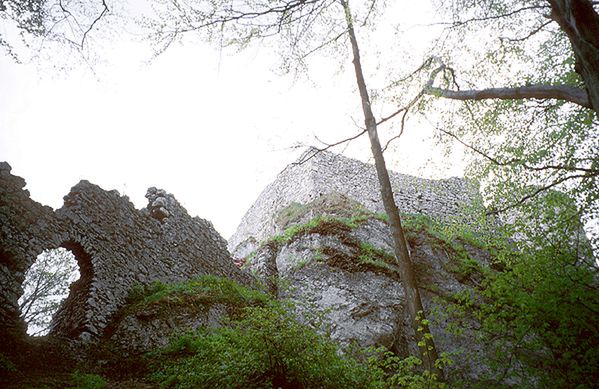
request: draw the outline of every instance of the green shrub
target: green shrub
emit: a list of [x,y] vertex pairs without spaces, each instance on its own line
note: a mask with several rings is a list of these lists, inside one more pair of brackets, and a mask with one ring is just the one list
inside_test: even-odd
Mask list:
[[278,303],[267,307],[254,307],[246,308],[243,318],[231,322],[230,326],[213,329],[205,329],[175,339],[169,347],[161,351],[162,358],[168,361],[162,364],[154,377],[164,386],[181,388],[204,387],[239,388],[261,388],[284,387],[309,388],[363,388],[371,386],[371,375],[366,365],[361,364],[350,356],[338,354],[338,345],[317,334],[313,329],[298,322],[290,311]]
[[443,387],[433,375],[421,371],[420,361],[413,357],[403,359],[383,349],[373,350],[356,347],[345,349],[308,325],[300,323],[295,316],[295,307],[290,302],[272,300],[263,306],[247,307],[219,328],[203,328],[175,338],[168,346],[149,355],[154,364],[152,378],[163,387],[186,388],[271,388],[275,387],[292,388],[384,388],[401,386],[414,389]]
[[104,378],[96,374],[87,374],[76,371],[72,374],[71,378],[75,386],[73,386],[68,389],[103,389],[108,388],[108,384]]
[[16,372],[17,370],[16,366],[15,365],[4,353],[0,352],[0,371],[9,372]]
[[[406,358],[402,358],[382,348],[376,350],[376,354],[368,359],[371,372],[376,381],[372,382],[385,388],[432,389],[440,389],[447,388],[447,385],[432,373],[421,369],[422,362],[419,358],[412,356]],[[442,353],[440,357],[435,363],[438,367],[442,369],[452,364],[451,360],[446,353]]]
[[[478,286],[453,295],[453,303],[443,306],[450,328],[458,333],[466,328],[472,330],[472,318],[477,319],[476,334],[487,347],[487,352],[476,356],[481,363],[491,367],[489,382],[497,383],[503,379],[518,382],[520,387],[578,388],[595,387],[599,369],[599,288],[598,266],[589,251],[588,242],[583,239],[575,240],[581,232],[580,216],[562,195],[553,193],[547,195],[544,203],[537,204],[531,217],[497,232],[495,239],[487,239],[501,266],[501,271],[485,272]],[[463,259],[459,265],[463,272],[477,271],[475,264]],[[504,238],[516,230],[526,238],[516,242]]]
[[206,275],[182,282],[171,284],[165,284],[159,281],[156,281],[146,286],[137,286],[132,289],[129,296],[129,302],[134,307],[141,307],[156,303],[171,304],[188,304],[190,303],[201,304],[224,303],[241,307],[248,305],[263,305],[270,301],[268,297],[263,291],[244,287],[229,279],[210,275]]

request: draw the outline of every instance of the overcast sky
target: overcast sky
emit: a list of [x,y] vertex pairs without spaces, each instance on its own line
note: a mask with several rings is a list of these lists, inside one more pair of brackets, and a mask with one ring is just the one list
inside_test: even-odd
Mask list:
[[[298,153],[297,144],[318,144],[315,137],[331,142],[353,135],[357,130],[354,121],[361,122],[360,107],[349,58],[326,58],[310,69],[309,77],[279,76],[274,70],[278,61],[270,49],[257,46],[240,53],[224,52],[196,42],[178,45],[148,64],[148,52],[137,43],[116,39],[112,43],[105,62],[93,65],[93,72],[86,66],[75,65],[71,70],[55,71],[51,62],[16,64],[4,55],[0,59],[0,159],[10,162],[14,174],[24,177],[33,199],[56,208],[62,206],[62,198],[80,179],[86,179],[108,190],[115,189],[131,198],[138,208],[147,205],[144,197],[147,187],[156,186],[174,194],[190,213],[210,220],[226,239],[232,234],[244,213],[261,191]],[[443,165],[438,158],[439,151],[431,148],[427,132],[413,123],[394,151],[388,155],[392,167],[405,173],[434,177],[461,175],[461,167]],[[424,1],[409,6],[409,10],[391,6],[384,20],[400,22],[407,49],[426,47],[424,28],[411,26],[431,21],[432,11]],[[346,155],[368,161],[369,149],[365,137],[346,151]],[[377,66],[378,58],[366,58],[367,66]],[[387,30],[388,39],[398,39]],[[364,47],[374,43],[362,41]]]

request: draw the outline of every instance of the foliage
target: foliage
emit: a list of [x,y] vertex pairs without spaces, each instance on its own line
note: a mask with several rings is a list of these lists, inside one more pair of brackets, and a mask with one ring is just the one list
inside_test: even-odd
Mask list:
[[[421,388],[440,389],[449,387],[445,383],[441,381],[433,374],[427,371],[421,372],[420,367],[423,361],[413,356],[403,358],[383,349],[379,349],[377,354],[369,360],[372,371],[379,374],[383,373],[385,386],[383,387],[395,387],[415,389]],[[452,362],[447,353],[441,353],[440,357],[436,362],[437,366],[441,368],[452,365]]]
[[52,320],[52,316],[58,309],[62,301],[69,294],[69,285],[79,277],[78,265],[72,253],[64,248],[60,248],[52,250],[47,250],[41,253],[25,274],[25,280],[22,286],[24,293],[18,301],[21,312],[21,316],[28,326],[28,332],[32,335],[42,335],[47,333]]
[[4,353],[0,352],[0,371],[2,371],[6,373],[10,373],[18,371],[15,365]]
[[336,346],[317,334],[309,328],[297,322],[288,311],[281,306],[247,308],[245,317],[232,323],[230,327],[205,330],[178,338],[169,348],[163,351],[166,355],[178,357],[175,363],[166,363],[157,378],[165,384],[180,387],[274,387],[362,387],[366,386],[368,379],[367,370],[348,357],[338,355]]
[[[438,139],[451,148],[457,146],[466,148],[469,161],[467,172],[469,176],[480,180],[487,204],[497,211],[509,210],[534,201],[549,190],[560,190],[575,199],[579,212],[586,220],[597,219],[599,214],[599,116],[591,110],[562,100],[550,99],[539,100],[529,99],[466,101],[457,102],[430,96],[421,103],[422,112],[437,130]],[[512,87],[535,85],[563,85],[584,89],[584,83],[577,71],[572,46],[566,35],[552,18],[549,2],[542,0],[498,0],[488,1],[461,0],[450,2],[437,1],[437,6],[449,19],[443,38],[445,46],[437,45],[431,50],[447,65],[441,87],[455,90]],[[595,246],[599,248],[599,231],[596,226],[592,231]]]
[[[44,35],[47,29],[45,25],[45,18],[46,14],[45,9],[48,1],[43,0],[39,1],[29,0],[24,1],[14,0],[8,0],[0,3],[0,18],[3,20],[11,20],[22,32],[34,37],[40,37]],[[0,37],[0,44],[14,60],[19,60],[16,54],[13,47],[2,34]]]
[[442,387],[430,373],[421,371],[420,361],[413,357],[403,359],[383,349],[367,351],[356,346],[339,353],[340,345],[317,333],[314,328],[298,321],[294,315],[294,307],[290,302],[271,301],[265,306],[244,308],[242,314],[231,319],[226,326],[218,328],[206,328],[180,336],[172,341],[168,347],[153,353],[152,358],[156,362],[154,379],[165,387],[189,388],[194,387],[254,388],[279,387],[314,388],[384,388],[400,384],[404,387],[415,388]]
[[224,303],[239,307],[250,305],[264,305],[268,303],[269,299],[267,295],[262,291],[245,287],[229,279],[210,275],[205,275],[187,281],[171,284],[166,284],[159,281],[155,281],[149,285],[145,286],[137,286],[132,289],[129,296],[129,302],[133,308],[145,307],[154,304],[183,305],[192,303],[197,304],[203,304]]
[[494,247],[503,266],[500,272],[485,272],[483,281],[473,288],[455,294],[450,305],[445,304],[444,317],[451,321],[454,330],[459,333],[465,328],[473,329],[490,350],[483,361],[494,369],[488,379],[495,382],[507,379],[542,387],[592,387],[599,370],[599,334],[596,330],[599,325],[599,281],[597,265],[593,259],[588,241],[581,237],[581,226],[576,207],[562,193],[551,193],[546,196],[543,210],[535,209],[530,211],[538,217],[529,223],[518,223],[508,228],[510,233],[517,231],[528,239],[519,241],[496,240]]
[[[121,5],[115,2],[100,1],[48,0],[2,0],[0,4],[0,19],[6,28],[0,32],[0,47],[17,63],[24,62],[32,57],[48,57],[55,64],[68,67],[67,62],[75,57],[81,57],[89,59],[90,55],[87,45],[88,41],[101,35],[107,35],[117,27],[122,21],[111,17],[121,13]],[[57,51],[68,58],[58,58]],[[101,30],[103,34],[97,34]]]
[[68,388],[71,389],[103,389],[108,388],[108,384],[104,378],[99,375],[95,374],[87,374],[76,371],[72,375],[72,380],[75,386]]
[[[543,376],[545,385],[556,387],[571,387],[579,385],[592,386],[599,364],[599,337],[596,330],[598,325],[599,301],[596,282],[590,269],[570,264],[572,259],[569,255],[543,250],[526,256],[508,272],[502,273],[490,281],[482,296],[489,302],[482,305],[477,313],[482,322],[482,329],[496,334],[504,334],[504,338],[500,338],[493,344],[496,349],[505,349],[531,364],[535,374]],[[511,368],[509,359],[504,356],[503,360],[496,361],[504,369]]]
[[[465,329],[472,331],[487,346],[487,352],[475,355],[478,361],[491,367],[487,384],[516,380],[523,385],[546,387],[593,387],[593,379],[599,372],[599,335],[596,330],[599,325],[599,282],[598,269],[589,243],[585,238],[576,204],[563,193],[550,192],[520,210],[523,216],[512,224],[501,226],[485,213],[483,208],[475,207],[466,211],[480,215],[481,224],[441,223],[422,215],[404,215],[404,224],[408,231],[425,231],[438,244],[438,249],[450,249],[457,260],[452,271],[466,278],[476,272],[478,282],[471,287],[456,293],[439,305],[438,320],[449,321],[448,330],[462,337]],[[464,248],[465,244],[482,248],[493,255],[494,272],[470,258]]]
[[[143,22],[152,33],[151,38],[156,47],[157,54],[162,53],[174,43],[181,41],[187,35],[195,35],[224,47],[246,48],[254,42],[258,41],[265,45],[273,45],[281,60],[280,69],[284,72],[298,72],[306,70],[308,61],[317,53],[338,58],[340,53],[347,53],[346,40],[346,25],[343,7],[338,1],[239,1],[232,4],[220,1],[207,2],[199,0],[181,2],[166,0],[156,4],[155,15],[150,16]],[[383,3],[367,2],[356,2],[357,14],[362,16],[356,21],[365,26],[373,22],[383,9]]]

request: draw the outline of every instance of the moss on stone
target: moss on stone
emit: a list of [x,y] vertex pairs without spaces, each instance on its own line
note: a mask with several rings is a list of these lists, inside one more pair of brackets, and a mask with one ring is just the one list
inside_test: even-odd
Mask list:
[[[361,242],[351,236],[351,231],[372,219],[388,223],[388,218],[386,214],[376,214],[360,208],[357,214],[345,213],[347,217],[339,217],[326,215],[315,217],[305,223],[293,225],[285,230],[281,235],[273,237],[264,243],[277,250],[283,245],[289,244],[302,237],[313,234],[336,237],[340,243],[349,249],[350,253],[330,247],[323,247],[320,252],[327,257],[322,261],[331,266],[348,271],[373,271],[379,273],[383,273],[395,278],[399,277],[396,267],[396,260],[393,254],[376,248],[365,242]],[[487,249],[483,241],[469,230],[448,226],[422,214],[402,214],[404,233],[411,247],[416,248],[425,242],[434,249],[444,252],[450,260],[449,264],[444,265],[445,270],[455,275],[460,282],[477,280],[485,276],[489,269],[471,257],[465,245],[479,249]],[[300,268],[306,266],[314,261],[305,261]],[[295,210],[299,209],[297,204]]]
[[[371,219],[382,220],[384,216],[366,212],[346,217],[320,216],[314,218],[305,223],[292,226],[286,229],[283,234],[271,238],[265,244],[277,249],[307,235],[317,234],[323,236],[333,236],[343,245],[348,248],[350,253],[328,246],[320,249],[315,258],[319,258],[319,262],[324,262],[330,266],[353,272],[371,271],[388,275],[395,278],[399,277],[397,272],[393,267],[395,260],[393,255],[383,250],[378,249],[366,242],[361,242],[350,235],[351,231]],[[315,261],[304,261],[299,268],[302,268]]]
[[262,291],[245,287],[229,279],[210,275],[206,275],[179,283],[167,284],[157,281],[145,286],[139,286],[132,289],[129,298],[128,310],[132,311],[142,310],[151,306],[205,306],[216,304],[225,304],[236,307],[263,305],[268,303],[269,297]]

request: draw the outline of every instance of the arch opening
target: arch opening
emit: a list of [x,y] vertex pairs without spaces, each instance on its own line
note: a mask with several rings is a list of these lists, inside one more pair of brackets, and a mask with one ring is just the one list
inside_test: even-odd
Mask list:
[[70,293],[71,285],[80,278],[80,268],[75,254],[70,250],[64,247],[45,250],[37,256],[36,260],[26,272],[22,288],[24,292],[18,301],[21,316],[27,327],[27,333],[31,336],[42,336],[47,335],[51,328],[53,318],[63,302]]

